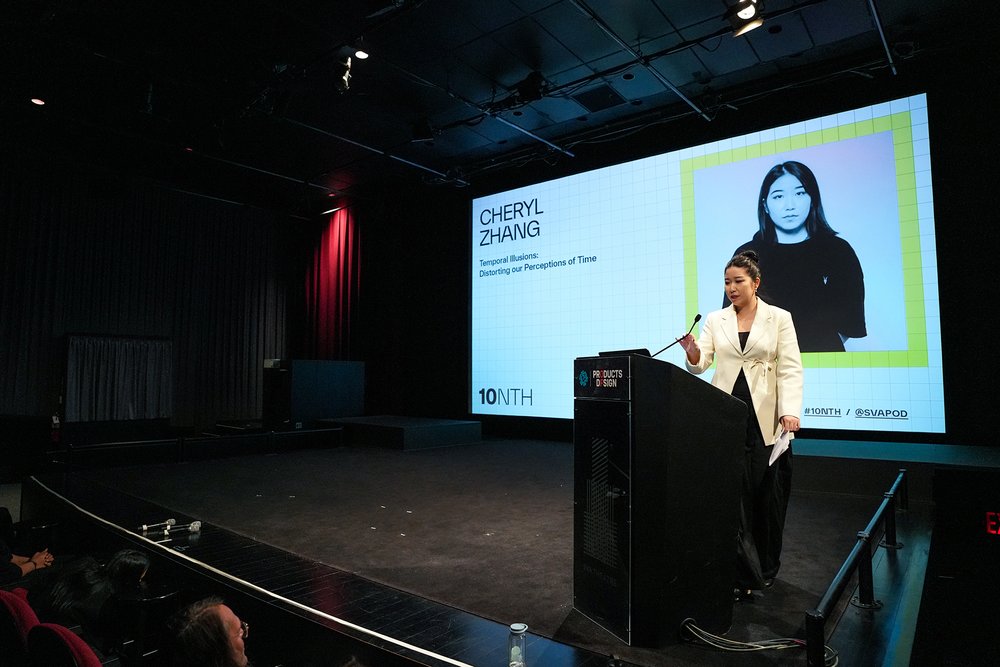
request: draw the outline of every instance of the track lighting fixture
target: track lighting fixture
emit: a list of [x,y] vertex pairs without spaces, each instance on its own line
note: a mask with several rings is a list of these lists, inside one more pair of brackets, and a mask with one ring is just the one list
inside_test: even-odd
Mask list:
[[369,57],[369,53],[365,47],[363,37],[357,39],[351,46],[350,50],[353,57],[359,60],[364,60]]
[[355,60],[364,60],[368,58],[369,54],[365,47],[363,37],[356,40],[342,45],[335,51],[336,57],[334,68],[335,84],[338,91],[342,93],[347,92],[350,88],[350,83],[352,76],[352,65]]
[[742,35],[762,25],[764,21],[762,14],[762,0],[739,0],[736,4],[732,5],[726,12],[725,17],[730,23],[733,29],[733,33],[734,37]]
[[351,55],[336,61],[336,65],[334,69],[334,73],[336,77],[335,84],[338,91],[342,93],[348,91],[350,87],[351,71],[352,60]]
[[540,100],[544,96],[547,85],[543,75],[538,71],[532,71],[527,75],[525,79],[515,85],[515,90],[520,102],[527,102]]

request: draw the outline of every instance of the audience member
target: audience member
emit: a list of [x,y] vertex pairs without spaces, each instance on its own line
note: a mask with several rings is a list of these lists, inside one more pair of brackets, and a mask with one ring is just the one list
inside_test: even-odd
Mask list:
[[29,557],[19,555],[12,553],[6,542],[0,539],[0,585],[5,585],[11,583],[42,569],[50,567],[54,561],[53,555],[49,553],[47,548],[40,551]]
[[138,592],[150,567],[150,561],[148,555],[140,551],[124,549],[113,554],[104,567],[107,582],[113,594],[117,595]]
[[32,601],[42,610],[60,619],[71,620],[82,625],[88,630],[99,634],[99,620],[102,609],[110,597],[139,591],[143,579],[148,571],[150,562],[146,553],[125,549],[117,552],[102,566],[92,557],[82,557],[65,564],[51,585],[32,592]]
[[241,621],[231,609],[219,597],[209,597],[188,606],[175,615],[169,623],[164,649],[171,667],[248,667],[250,663],[246,655],[244,642],[248,636],[248,624]]

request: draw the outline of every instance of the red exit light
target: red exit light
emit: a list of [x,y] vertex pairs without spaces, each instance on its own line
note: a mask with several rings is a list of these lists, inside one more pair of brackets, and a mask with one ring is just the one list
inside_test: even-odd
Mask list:
[[986,512],[986,531],[990,534],[1000,536],[1000,512]]

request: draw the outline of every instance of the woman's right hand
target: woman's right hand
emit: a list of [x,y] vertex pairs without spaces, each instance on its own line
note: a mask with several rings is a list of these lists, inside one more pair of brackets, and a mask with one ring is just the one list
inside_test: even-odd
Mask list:
[[697,364],[700,361],[701,353],[696,341],[693,335],[689,333],[676,340],[685,351],[688,362],[693,365]]

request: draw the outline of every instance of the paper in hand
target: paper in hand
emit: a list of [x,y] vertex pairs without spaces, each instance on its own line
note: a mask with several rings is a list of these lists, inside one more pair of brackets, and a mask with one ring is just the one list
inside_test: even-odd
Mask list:
[[784,429],[780,425],[775,433],[772,449],[769,459],[769,466],[774,464],[777,459],[788,449],[790,442],[791,436],[790,432]]

